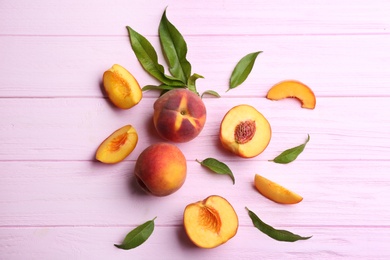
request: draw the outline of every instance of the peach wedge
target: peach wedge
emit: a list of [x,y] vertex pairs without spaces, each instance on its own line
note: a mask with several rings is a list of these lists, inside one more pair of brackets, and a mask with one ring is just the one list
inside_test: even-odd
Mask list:
[[125,159],[135,148],[137,144],[138,140],[138,135],[136,130],[132,125],[127,125],[122,127],[114,132],[108,137],[103,141],[97,150],[96,155],[96,159],[101,162],[111,164],[119,162]]
[[224,148],[233,153],[244,158],[249,158],[257,156],[265,150],[269,143],[271,138],[271,128],[267,119],[258,111],[253,107],[249,105],[238,105],[229,110],[224,117],[220,126],[220,140]]
[[272,181],[266,178],[261,176],[257,174],[256,173],[254,181],[255,187],[263,196],[275,202],[282,204],[295,204],[300,202],[304,199],[301,196]]
[[184,227],[188,236],[193,243],[199,247],[204,248],[214,248],[225,243],[236,235],[238,228],[238,217],[232,205],[223,197],[216,195],[212,195],[203,200],[187,205],[184,211]]
[[316,105],[316,98],[312,90],[306,85],[298,81],[292,80],[287,80],[278,83],[273,86],[268,92],[266,97],[271,100],[279,100],[291,97],[296,98],[300,100],[302,108],[314,109]]
[[139,84],[132,74],[121,65],[115,64],[108,70],[104,72],[103,77],[103,82],[104,88],[109,98],[113,104],[119,108],[124,109],[128,109],[138,104],[142,98],[142,91]]

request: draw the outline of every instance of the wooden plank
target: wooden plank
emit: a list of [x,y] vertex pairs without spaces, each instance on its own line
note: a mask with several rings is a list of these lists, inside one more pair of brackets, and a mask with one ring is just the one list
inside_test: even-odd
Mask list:
[[[270,122],[273,134],[267,149],[259,156],[252,159],[254,161],[270,160],[286,149],[303,143],[310,133],[311,140],[305,151],[301,156],[300,160],[388,160],[390,145],[389,133],[390,125],[387,98],[319,98],[317,108],[313,110],[303,109],[296,100],[270,101],[263,98],[238,98],[225,100],[205,97],[204,101],[208,110],[208,117],[205,127],[197,139],[187,143],[177,144],[189,160],[194,160],[208,152],[210,157],[220,158],[224,160],[242,160],[222,148],[218,137],[222,118],[229,109],[238,104],[250,104],[257,108]],[[132,124],[138,131],[139,141],[135,150],[126,160],[135,160],[143,149],[155,142],[164,141],[156,133],[152,121],[154,98],[144,98],[139,105],[129,110],[124,111],[112,108],[108,100],[102,99],[74,98],[51,98],[23,99],[23,103],[18,99],[1,99],[0,108],[0,143],[0,160],[93,160],[97,148],[103,140],[115,130],[126,124]]]
[[390,234],[386,228],[330,227],[313,227],[295,228],[291,231],[300,234],[312,234],[313,236],[310,240],[287,243],[275,241],[267,237],[252,227],[240,227],[236,236],[225,244],[210,250],[197,248],[189,241],[181,226],[175,227],[165,227],[157,226],[151,237],[141,246],[129,251],[120,250],[114,247],[113,243],[120,243],[132,226],[122,227],[73,227],[57,228],[53,227],[15,228],[3,229],[0,233],[0,250],[2,259],[89,259],[92,254],[100,259],[127,259],[131,258],[142,259],[229,259],[233,257],[239,259],[257,259],[265,257],[267,259],[339,259],[343,258],[354,259],[375,259],[384,260],[390,258],[390,250],[387,243],[390,238]]
[[[390,83],[390,55],[388,51],[390,44],[390,36],[380,35],[315,36],[241,36],[192,36],[187,38],[189,52],[188,57],[192,64],[193,71],[206,77],[197,81],[199,92],[212,89],[227,97],[264,97],[272,85],[282,80],[291,79],[299,80],[310,86],[318,97],[349,96],[389,96],[388,87]],[[0,97],[100,97],[106,95],[102,90],[102,73],[116,63],[123,65],[136,77],[141,86],[158,83],[142,69],[132,50],[127,36],[115,37],[21,37],[1,37],[0,49],[5,50],[0,61],[0,69],[4,76],[0,78]],[[239,88],[226,93],[230,76],[238,60],[248,53],[262,50],[249,77]],[[149,37],[160,57],[160,62],[164,64],[157,37]],[[152,93],[145,93],[145,96],[157,96]],[[376,43],[372,49],[372,42]]]
[[[236,184],[232,185],[230,178],[212,173],[194,161],[188,161],[188,175],[185,183],[179,191],[167,197],[154,197],[143,192],[135,181],[133,173],[135,162],[124,162],[114,165],[103,165],[91,162],[26,162],[1,162],[0,182],[2,186],[0,193],[0,225],[3,229],[8,227],[87,226],[112,226],[135,225],[139,222],[157,216],[159,225],[181,225],[183,210],[187,204],[198,201],[215,194],[225,197],[234,207],[239,217],[240,226],[248,226],[252,224],[245,207],[250,209],[266,222],[279,227],[346,226],[389,226],[390,214],[390,206],[387,194],[390,183],[390,177],[387,170],[390,165],[390,161],[317,161],[313,162],[297,161],[288,165],[279,165],[269,162],[260,163],[251,161],[245,163],[241,161],[227,162],[236,177]],[[295,205],[285,205],[277,204],[265,198],[255,190],[253,182],[256,173],[264,176],[303,196],[303,201]]]
[[[238,2],[233,0],[222,0],[214,1],[198,0],[196,1],[174,1],[169,4],[168,16],[177,27],[186,34],[198,35],[233,34],[321,34],[370,33],[387,33],[390,24],[388,0],[372,0],[369,5],[365,0],[350,0],[318,2],[307,0],[295,1],[293,9],[287,0],[270,1],[266,3],[248,0]],[[147,5],[143,0],[131,1],[118,0],[114,3],[100,0],[79,2],[74,0],[56,3],[46,0],[34,3],[18,0],[20,1],[2,1],[0,11],[0,34],[14,35],[122,35],[126,33],[125,26],[129,25],[149,35],[156,35],[159,21],[167,4],[158,0],[148,1]],[[15,10],[19,12],[15,16]]]
[[[389,118],[390,53],[390,5],[388,0],[335,0],[325,1],[299,0],[255,1],[251,0],[181,1],[138,0],[94,1],[4,1],[0,5],[0,259],[307,259],[390,259],[390,215],[389,186],[390,122]],[[188,56],[194,71],[206,77],[197,82],[199,92],[212,88],[222,94],[222,99],[203,98],[208,110],[207,124],[201,135],[191,143],[177,144],[188,159],[188,176],[183,188],[171,196],[160,198],[147,195],[136,184],[133,171],[137,157],[148,145],[163,140],[156,135],[151,120],[153,103],[159,94],[147,91],[139,105],[128,111],[114,109],[102,90],[102,73],[116,62],[123,65],[133,73],[142,85],[157,83],[141,67],[131,49],[125,25],[130,25],[149,39],[156,48],[163,65],[157,34],[157,27],[163,11],[168,5],[168,17],[184,35],[189,47]],[[221,247],[211,250],[197,249],[188,239],[181,224],[184,206],[213,194],[218,194],[228,199],[237,211],[240,223],[236,237]],[[271,142],[264,154],[252,159],[239,158],[225,151],[218,140],[220,120],[233,105],[252,104],[267,117],[274,131]],[[141,138],[136,149],[124,162],[114,165],[105,165],[94,161],[94,154],[100,142],[116,129],[128,123],[134,124]],[[300,108],[300,103],[292,99],[274,102],[265,99],[265,94],[274,83],[290,78],[300,80],[310,86],[317,96],[317,107],[313,111]],[[304,200],[296,205],[279,205],[261,196],[253,187],[253,179],[256,172],[302,195]],[[313,235],[310,240],[293,243],[283,243],[272,240],[253,227],[245,207],[250,208],[263,220],[273,226],[306,236]],[[121,241],[131,229],[157,215],[155,232],[145,245],[131,251],[122,251],[112,245]],[[226,92],[229,77],[237,61],[246,53],[263,50],[246,82],[237,89]],[[292,164],[280,165],[267,161],[286,149],[304,142],[308,133],[312,137],[304,152]],[[214,157],[227,163],[236,175],[236,185],[226,176],[213,174],[194,160]]]

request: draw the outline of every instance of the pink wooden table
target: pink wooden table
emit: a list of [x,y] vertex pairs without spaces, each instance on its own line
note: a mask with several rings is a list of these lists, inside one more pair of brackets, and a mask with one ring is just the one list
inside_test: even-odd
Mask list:
[[[388,0],[276,1],[225,0],[169,1],[100,1],[1,0],[0,8],[0,259],[340,259],[390,259],[390,4]],[[102,73],[116,62],[128,68],[143,86],[156,83],[141,67],[130,47],[126,24],[147,37],[159,51],[157,33],[158,24],[166,5],[168,17],[184,35],[189,49],[188,56],[194,71],[204,76],[197,84],[199,92],[212,88],[222,94],[220,99],[204,97],[208,115],[205,128],[199,137],[191,142],[178,145],[187,158],[189,168],[186,182],[178,192],[163,198],[152,197],[139,190],[132,177],[135,161],[142,150],[151,144],[160,141],[151,125],[152,107],[157,93],[146,92],[140,104],[129,110],[114,109],[101,89]],[[186,237],[182,224],[184,206],[213,194],[218,194],[228,199],[237,211],[240,223],[237,235],[226,244],[211,250],[196,248]],[[221,149],[218,138],[219,125],[224,114],[232,107],[239,104],[252,104],[269,119],[273,132],[271,142],[264,153],[252,159],[241,159]],[[126,124],[133,124],[138,131],[140,140],[134,152],[124,161],[115,165],[104,165],[93,160],[99,143],[116,129]],[[309,85],[317,95],[317,107],[313,110],[302,109],[298,101],[291,99],[273,102],[265,98],[268,89],[275,83],[285,79],[297,79]],[[253,189],[254,173],[259,173],[301,194],[305,198],[301,203],[289,206],[272,203]],[[306,236],[313,235],[310,240],[288,243],[272,240],[254,228],[245,208],[249,208],[265,221],[273,226]],[[156,216],[156,228],[147,242],[134,250],[126,251],[114,248],[132,228]],[[247,53],[262,50],[245,84],[226,93],[229,77],[237,61]],[[214,157],[228,164],[236,176],[236,184],[232,185],[230,178],[212,174],[194,160]],[[308,133],[312,138],[297,161],[287,165],[279,165],[268,161],[284,150],[304,142]]]

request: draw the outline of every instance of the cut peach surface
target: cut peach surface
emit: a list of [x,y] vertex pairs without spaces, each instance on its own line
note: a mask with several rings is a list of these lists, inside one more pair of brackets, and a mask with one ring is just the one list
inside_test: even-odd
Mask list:
[[253,106],[247,105],[238,105],[229,110],[224,117],[221,123],[220,130],[220,140],[224,148],[235,154],[245,158],[249,158],[257,156],[265,150],[269,143],[271,138],[271,128],[267,119],[257,110]]
[[255,175],[254,183],[257,190],[265,197],[275,202],[282,204],[294,204],[298,203],[304,199],[299,195],[276,183],[266,178],[261,176],[258,174]]
[[96,155],[96,159],[104,163],[116,163],[121,161],[127,157],[135,148],[137,144],[138,140],[138,135],[136,130],[132,125],[127,125],[122,127],[114,132],[108,137],[103,141],[97,150]]
[[286,80],[276,84],[269,90],[267,94],[267,98],[271,100],[279,100],[291,97],[296,98],[300,100],[303,108],[314,109],[316,105],[316,98],[312,90],[306,85],[298,81],[294,80]]
[[216,195],[212,195],[203,200],[187,205],[184,211],[184,225],[186,233],[192,242],[199,247],[204,248],[213,248],[225,243],[236,235],[239,223],[237,214],[231,204],[223,197]]
[[142,98],[142,91],[138,82],[130,72],[120,65],[115,64],[108,70],[104,72],[103,77],[103,84],[108,97],[114,105],[120,108],[124,109],[128,109],[134,106],[139,103]]

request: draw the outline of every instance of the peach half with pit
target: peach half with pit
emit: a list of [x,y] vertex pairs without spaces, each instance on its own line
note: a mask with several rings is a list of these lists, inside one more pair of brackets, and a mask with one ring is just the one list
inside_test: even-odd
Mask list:
[[154,106],[154,111],[153,120],[155,128],[160,136],[165,139],[174,142],[187,142],[198,136],[204,127],[206,119],[206,108],[201,98],[193,92],[187,89],[181,88],[171,90],[164,94],[155,101]]
[[257,109],[249,105],[243,104],[234,107],[225,114],[220,126],[220,133],[219,137],[223,147],[229,151],[243,158],[249,158],[257,156],[265,150],[270,141],[272,133],[270,125],[268,121]]
[[284,204],[295,204],[301,202],[303,199],[300,195],[286,188],[281,185],[262,176],[258,174],[255,175],[254,183],[255,187],[259,193],[263,195],[265,197],[277,203]]
[[216,195],[212,195],[203,200],[187,205],[184,211],[183,222],[186,233],[192,242],[199,247],[204,248],[214,248],[225,243],[236,235],[239,223],[237,215],[232,205],[223,197]]
[[96,152],[95,158],[99,161],[105,163],[113,164],[121,161],[125,159],[135,148],[137,144],[138,140],[138,135],[136,129],[131,125],[125,125],[115,131],[101,143]]
[[135,78],[130,72],[120,65],[114,64],[111,68],[104,72],[103,77],[103,85],[106,92],[111,102],[117,107],[123,109],[128,109],[138,104],[142,98],[142,91],[138,82]]
[[187,167],[186,159],[184,155],[178,147],[169,143],[162,142],[160,143],[153,144],[146,148],[139,156],[136,162],[134,173],[138,184],[139,184],[142,189],[151,194],[157,196],[166,196],[172,194],[182,187],[186,179]]
[[301,82],[294,80],[285,80],[287,81],[282,81],[278,83],[271,87],[271,88],[268,92],[266,97],[271,100],[279,100],[292,97],[293,98],[297,98],[301,103],[302,108],[314,109],[316,105],[316,98],[313,91],[306,85]]

